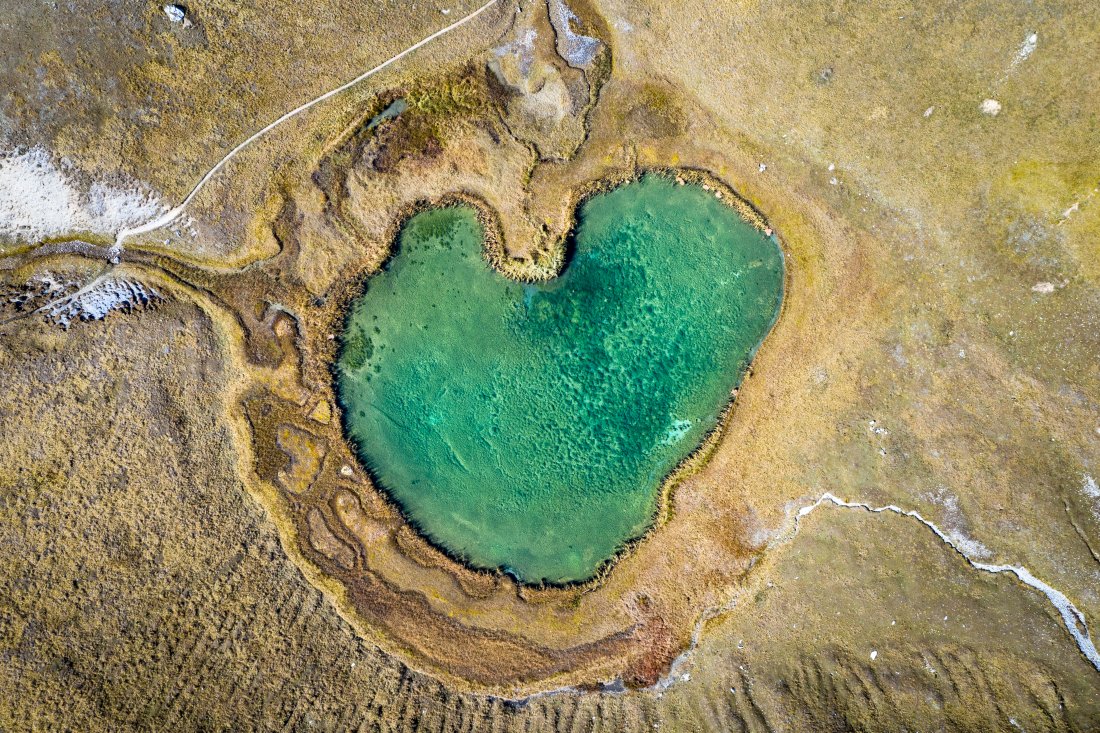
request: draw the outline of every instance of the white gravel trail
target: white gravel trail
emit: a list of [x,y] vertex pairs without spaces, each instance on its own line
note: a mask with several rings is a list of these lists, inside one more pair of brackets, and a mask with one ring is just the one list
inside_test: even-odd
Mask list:
[[146,223],[135,227],[122,229],[117,234],[113,248],[116,257],[121,251],[122,244],[127,238],[153,231],[177,220],[201,190],[230,160],[247,147],[281,124],[322,102],[349,89],[434,40],[468,23],[500,0],[490,0],[476,10],[453,23],[432,34],[344,84],[325,93],[286,113],[256,132],[232,149],[207,172],[180,204]]

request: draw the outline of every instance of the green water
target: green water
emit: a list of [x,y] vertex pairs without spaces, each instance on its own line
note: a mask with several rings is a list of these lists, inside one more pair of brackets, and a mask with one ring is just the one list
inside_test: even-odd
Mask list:
[[415,525],[438,546],[478,568],[504,568],[525,582],[567,582],[588,579],[623,543],[642,534],[653,518],[661,482],[710,432],[754,352],[775,319],[782,294],[782,257],[778,246],[701,188],[651,176],[590,199],[579,211],[573,254],[563,275],[548,284],[523,285],[498,274],[483,258],[483,232],[471,208],[436,209],[414,216],[400,232],[397,252],[383,271],[371,277],[349,313],[336,377],[347,429],[363,461]]

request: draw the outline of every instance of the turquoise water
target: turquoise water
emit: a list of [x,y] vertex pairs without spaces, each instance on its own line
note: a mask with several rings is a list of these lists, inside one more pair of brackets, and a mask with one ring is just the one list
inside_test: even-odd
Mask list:
[[783,285],[782,256],[778,246],[703,189],[653,175],[592,198],[580,208],[570,262],[559,279],[531,286],[510,280],[488,266],[483,254],[483,232],[472,208],[441,208],[415,215],[401,230],[396,253],[382,271],[372,277],[349,311],[337,371],[337,390],[345,412],[345,426],[364,463],[410,519],[433,543],[478,568],[504,568],[526,583],[579,581],[591,577],[624,543],[642,534],[653,519],[662,481],[713,429],[750,359],[777,316]]
[[369,121],[366,130],[372,130],[379,126],[384,121],[395,119],[407,109],[408,105],[404,98],[398,98],[387,106],[387,107]]

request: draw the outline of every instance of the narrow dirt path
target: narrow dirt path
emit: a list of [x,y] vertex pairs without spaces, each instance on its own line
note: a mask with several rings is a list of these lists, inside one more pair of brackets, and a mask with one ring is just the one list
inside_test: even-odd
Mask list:
[[351,80],[289,111],[256,132],[232,149],[213,166],[193,188],[180,204],[145,224],[123,229],[117,233],[111,254],[115,259],[120,255],[123,242],[128,238],[158,229],[177,220],[206,184],[235,156],[278,126],[326,100],[347,90],[436,39],[453,31],[469,22],[500,1],[490,0],[476,10],[446,27],[439,30]]

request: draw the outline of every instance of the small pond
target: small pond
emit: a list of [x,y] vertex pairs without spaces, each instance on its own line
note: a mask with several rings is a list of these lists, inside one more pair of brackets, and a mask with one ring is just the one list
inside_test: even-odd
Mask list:
[[477,568],[503,568],[525,583],[564,583],[588,579],[627,542],[641,535],[653,520],[662,482],[711,432],[779,309],[783,288],[783,262],[780,247],[709,191],[662,176],[651,175],[594,197],[581,206],[566,268],[557,280],[535,285],[518,283],[497,272],[485,259],[483,231],[471,207],[438,208],[415,215],[401,230],[394,256],[367,284],[348,312],[336,377],[346,430],[366,467],[430,542]]

